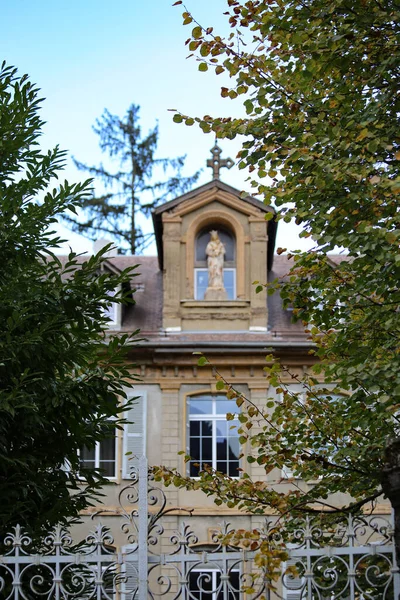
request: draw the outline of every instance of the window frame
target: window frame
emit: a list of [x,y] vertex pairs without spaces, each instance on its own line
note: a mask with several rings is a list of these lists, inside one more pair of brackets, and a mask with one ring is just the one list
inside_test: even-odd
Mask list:
[[[186,410],[187,414],[186,425],[186,442],[187,454],[190,455],[190,445],[191,441],[190,426],[191,422],[195,422],[210,421],[212,425],[212,458],[210,466],[217,471],[218,456],[217,458],[217,422],[226,422],[229,431],[233,431],[233,425],[241,426],[238,417],[240,408],[236,407],[235,418],[233,421],[227,421],[226,416],[227,412],[217,412],[217,406],[218,398],[228,400],[225,394],[210,392],[199,393],[191,394],[186,397]],[[190,414],[190,401],[201,398],[207,398],[212,400],[212,413],[206,413],[196,416]],[[193,461],[188,461],[186,465],[187,476],[193,479],[199,479],[199,475],[191,475],[190,472],[191,465]],[[237,459],[239,470],[242,462],[240,457],[241,451],[241,445],[239,441],[239,455]],[[237,475],[229,475],[233,479],[240,479],[240,470]],[[228,457],[222,462],[226,462],[229,468],[229,461]],[[240,435],[236,433],[235,437],[239,440]],[[193,460],[200,463],[200,459]]]
[[[118,456],[118,430],[115,426],[114,431],[114,444],[115,452],[113,461],[108,461],[109,463],[113,462],[114,466],[114,475],[106,475],[102,473],[103,477],[111,481],[114,481],[118,479],[118,467],[119,463]],[[104,470],[100,466],[100,451],[102,442],[107,442],[110,438],[105,439],[100,441],[95,441],[94,452],[95,452],[94,465],[92,468],[100,471]],[[81,453],[82,455],[82,450],[79,452],[80,462],[82,462]],[[80,478],[84,479],[84,474],[82,474]],[[115,419],[110,419],[111,423]]]

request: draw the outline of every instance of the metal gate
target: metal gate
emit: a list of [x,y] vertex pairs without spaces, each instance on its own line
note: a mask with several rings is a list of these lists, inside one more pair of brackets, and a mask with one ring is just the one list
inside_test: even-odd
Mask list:
[[58,527],[38,545],[18,526],[2,540],[3,553],[0,557],[0,600],[144,600],[160,598],[175,600],[235,600],[250,598],[297,600],[400,600],[400,579],[395,560],[392,522],[385,517],[374,515],[358,518],[348,517],[347,523],[339,525],[327,534],[316,521],[308,518],[294,523],[289,538],[282,539],[272,520],[265,519],[261,535],[280,547],[285,542],[289,558],[275,581],[272,573],[255,561],[255,553],[221,543],[219,534],[225,535],[232,529],[228,523],[222,523],[212,539],[201,544],[191,526],[180,517],[178,530],[166,532],[165,520],[180,511],[168,506],[164,492],[149,476],[146,459],[142,458],[131,482],[120,492],[121,520],[119,530],[126,542],[115,546],[113,532],[103,525],[99,525],[78,544],[70,532]]

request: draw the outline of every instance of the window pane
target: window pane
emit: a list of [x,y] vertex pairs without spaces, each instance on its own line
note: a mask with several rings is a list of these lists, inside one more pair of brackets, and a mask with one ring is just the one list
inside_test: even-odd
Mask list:
[[200,460],[200,439],[195,437],[191,437],[190,442],[190,448],[189,452],[191,457],[196,460]]
[[216,469],[222,473],[225,474],[228,472],[227,467],[227,462],[225,461],[218,461],[217,464]]
[[190,436],[199,436],[200,434],[200,421],[191,421],[190,424]]
[[212,422],[210,421],[201,421],[201,436],[204,437],[212,437]]
[[226,460],[227,458],[227,442],[225,437],[221,437],[217,438],[217,450],[216,448],[217,454],[217,460]]
[[116,477],[116,451],[115,428],[114,431],[114,436],[100,442],[99,449],[99,467],[105,476],[110,477]]
[[212,414],[212,401],[211,397],[204,396],[202,397],[193,397],[189,399],[190,413],[191,415]]
[[116,448],[115,437],[115,432],[114,436],[100,442],[100,461],[108,461],[112,460],[115,461],[115,452]]
[[190,465],[189,472],[190,477],[197,477],[199,474],[200,469],[199,468],[199,462],[197,461],[190,461]]
[[196,284],[196,289],[195,300],[204,300],[204,296],[208,285],[208,273],[207,269],[196,269],[195,272],[196,281],[195,286]]
[[228,446],[229,450],[229,454],[228,458],[231,460],[236,459],[238,459],[240,451],[240,448],[239,441],[238,437],[230,437],[229,440]]
[[235,400],[229,400],[224,396],[217,398],[216,407],[216,414],[225,416],[228,412],[231,413],[235,414],[239,412],[237,405]]
[[200,458],[202,463],[206,462],[207,464],[211,466],[212,464],[212,437],[202,437],[201,440],[200,450],[201,452]]
[[233,300],[236,298],[235,281],[235,273],[233,269],[224,269],[224,274],[223,272],[224,280],[224,286],[226,290],[227,294],[229,300]]
[[228,463],[229,465],[228,473],[227,474],[232,477],[239,477],[240,473],[238,469],[239,469],[239,461],[232,461]]
[[104,476],[109,477],[115,477],[116,475],[115,470],[115,461],[100,461],[99,466],[99,468]]
[[81,451],[80,456],[81,458],[81,462],[85,463],[88,462],[93,462],[94,464],[95,458],[95,448],[90,449],[86,447],[84,447]]
[[217,431],[217,437],[221,437],[222,435],[225,439],[227,435],[227,427],[229,424],[229,422],[225,421],[217,421],[216,425]]

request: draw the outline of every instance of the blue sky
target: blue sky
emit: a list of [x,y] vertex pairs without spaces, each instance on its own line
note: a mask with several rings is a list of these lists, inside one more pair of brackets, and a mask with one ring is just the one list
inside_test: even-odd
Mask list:
[[[190,32],[190,26],[182,26],[182,6],[172,7],[173,0],[154,0],[150,2],[135,0],[57,0],[1,0],[2,32],[0,40],[0,59],[18,67],[20,73],[28,73],[32,81],[40,87],[44,98],[42,116],[46,122],[41,145],[47,149],[58,144],[83,163],[96,164],[105,159],[98,147],[98,140],[91,127],[106,107],[112,113],[122,116],[132,102],[141,106],[141,125],[145,133],[158,121],[160,131],[158,156],[171,157],[187,154],[186,175],[203,168],[200,184],[211,180],[211,170],[204,166],[215,139],[197,128],[174,124],[169,109],[174,108],[192,116],[225,116],[242,114],[242,100],[221,99],[220,86],[228,84],[223,75],[215,76],[212,72],[200,73],[194,59],[186,59],[188,51],[184,43]],[[229,31],[223,13],[226,9],[226,0],[187,0],[186,6],[203,26],[213,26],[218,33]],[[308,246],[297,238],[297,227],[280,223],[278,245],[294,248]],[[220,173],[222,180],[240,189],[245,188],[246,174],[235,167]],[[75,251],[91,250],[92,243],[63,229],[62,233]],[[224,156],[235,157],[240,146],[240,140],[220,142]],[[81,180],[85,175],[76,170],[70,157],[64,175],[70,181]]]

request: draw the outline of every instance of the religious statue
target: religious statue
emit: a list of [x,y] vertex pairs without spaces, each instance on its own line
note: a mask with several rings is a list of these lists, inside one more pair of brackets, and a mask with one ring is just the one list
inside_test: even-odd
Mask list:
[[227,293],[224,286],[223,277],[223,272],[224,256],[226,251],[224,245],[219,238],[218,231],[212,230],[210,233],[210,240],[206,247],[208,274],[208,286],[204,296],[204,300],[227,300]]

